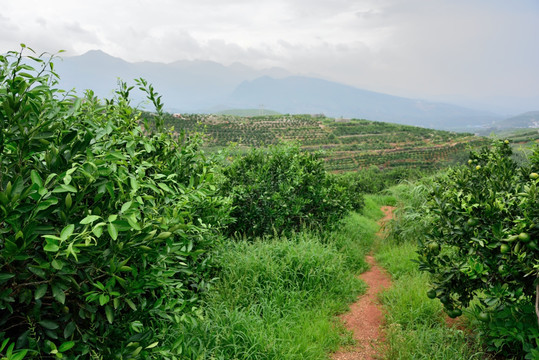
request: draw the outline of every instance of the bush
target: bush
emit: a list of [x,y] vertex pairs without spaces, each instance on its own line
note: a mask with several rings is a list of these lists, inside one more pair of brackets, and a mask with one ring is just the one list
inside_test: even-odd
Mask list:
[[483,330],[489,349],[510,356],[524,356],[536,359],[539,353],[537,341],[539,334],[533,303],[539,294],[537,257],[538,258],[539,223],[538,192],[539,149],[536,149],[530,165],[518,166],[511,158],[511,149],[508,142],[498,141],[490,148],[485,148],[480,152],[471,154],[468,166],[454,169],[433,183],[430,194],[431,198],[426,207],[427,215],[432,217],[434,224],[420,243],[419,252],[420,269],[432,273],[434,288],[431,293],[443,303],[448,314],[453,317],[459,316],[461,307],[466,307],[475,296],[479,303],[471,309],[484,323]]
[[[0,118],[2,131],[0,141],[0,340],[40,357],[163,358],[174,347],[167,337],[167,328],[189,320],[197,306],[197,294],[207,287],[209,269],[207,251],[218,237],[217,230],[228,221],[229,203],[216,194],[213,177],[215,166],[199,149],[198,139],[141,128],[139,113],[129,106],[129,93],[133,88],[122,83],[115,99],[102,103],[89,91],[84,99],[63,94],[55,88],[57,79],[51,58],[24,57],[22,53],[11,52],[0,58]],[[156,107],[158,120],[162,110],[160,99],[151,86],[139,79],[139,85]],[[156,128],[160,131],[162,126],[157,120]]]
[[329,228],[337,224],[345,213],[352,209],[353,199],[349,199],[344,188],[338,185],[334,178],[326,172],[319,154],[301,152],[298,145],[281,145],[263,149],[254,149],[245,155],[237,158],[223,171],[225,179],[222,188],[222,194],[231,195],[233,204],[232,216],[236,221],[228,227],[229,234],[237,233],[258,236],[275,233],[288,233],[306,226],[318,228]]

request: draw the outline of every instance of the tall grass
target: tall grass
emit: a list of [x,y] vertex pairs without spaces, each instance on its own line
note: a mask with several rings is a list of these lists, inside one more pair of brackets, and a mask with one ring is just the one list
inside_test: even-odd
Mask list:
[[420,184],[401,184],[387,190],[386,194],[395,199],[398,208],[395,214],[396,218],[388,224],[389,236],[376,244],[376,259],[392,275],[393,285],[381,294],[380,299],[385,309],[386,319],[386,347],[384,355],[386,359],[442,359],[452,360],[484,359],[488,356],[482,351],[476,336],[470,332],[466,333],[454,327],[447,326],[442,306],[439,300],[430,300],[426,294],[430,287],[428,275],[420,272],[414,260],[418,257],[416,251],[418,238],[427,226],[433,226],[428,217],[418,211],[426,200],[428,192],[428,179]]
[[220,277],[207,297],[205,307],[200,320],[187,325],[178,332],[178,340],[184,344],[185,352],[181,355],[186,359],[267,359],[283,360],[292,359],[327,359],[327,354],[352,341],[350,335],[335,318],[336,314],[346,311],[347,307],[365,288],[364,283],[356,277],[358,270],[367,268],[363,258],[369,250],[378,227],[373,219],[356,214],[349,214],[338,231],[324,235],[307,232],[298,233],[288,237],[277,237],[254,241],[241,240],[222,243],[216,254]]

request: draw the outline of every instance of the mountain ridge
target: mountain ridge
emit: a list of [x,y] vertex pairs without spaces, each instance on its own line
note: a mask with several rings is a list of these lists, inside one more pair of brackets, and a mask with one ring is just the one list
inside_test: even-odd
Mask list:
[[[445,103],[414,99],[371,91],[323,79],[293,74],[284,69],[274,68],[258,70],[238,62],[226,65],[211,61],[193,60],[181,60],[170,63],[148,62],[128,62],[99,50],[92,50],[82,55],[63,58],[56,66],[65,88],[79,90],[92,89],[97,96],[108,98],[113,96],[119,78],[130,83],[137,78],[145,78],[162,96],[167,111],[185,113],[204,113],[233,108],[257,108],[263,106],[282,113],[321,113],[335,117],[360,118],[441,129],[456,129],[471,130],[503,119],[504,117],[486,111],[476,110]],[[144,104],[143,94],[134,94],[133,104]]]

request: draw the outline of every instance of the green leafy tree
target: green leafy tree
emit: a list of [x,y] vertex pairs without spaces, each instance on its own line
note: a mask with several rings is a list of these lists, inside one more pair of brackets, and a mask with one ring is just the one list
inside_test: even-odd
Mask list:
[[427,294],[432,298],[438,298],[444,305],[449,316],[456,317],[463,313],[461,308],[467,307],[475,297],[479,302],[471,308],[478,318],[484,322],[483,331],[491,350],[507,354],[537,358],[539,354],[539,331],[534,308],[539,298],[538,276],[539,272],[539,225],[538,189],[539,149],[532,157],[529,165],[519,166],[511,157],[512,152],[508,141],[498,141],[491,147],[471,155],[467,166],[456,168],[434,182],[431,189],[431,199],[426,210],[433,220],[432,226],[424,239],[420,241],[419,254],[420,269],[432,273],[433,289]]
[[163,358],[181,350],[182,343],[176,343],[166,334],[175,324],[196,319],[198,293],[206,289],[209,279],[208,250],[219,237],[218,230],[228,222],[229,202],[217,194],[214,179],[216,165],[199,150],[199,141],[182,134],[178,136],[164,129],[161,121],[162,107],[159,95],[143,79],[137,82],[156,108],[154,125],[143,127],[140,112],[130,107],[129,94],[134,88],[121,83],[115,98],[102,102],[90,91],[81,99],[55,89],[59,77],[54,73],[53,56],[24,56],[22,52],[10,52],[0,58],[0,321],[0,340],[9,353],[14,351],[11,345],[42,358],[58,357],[81,358]]
[[[325,171],[320,154],[301,152],[299,145],[280,145],[262,149],[254,149],[245,155],[237,158],[224,169],[223,193],[231,196],[233,205],[232,216],[236,221],[228,226],[228,232],[259,236],[267,234],[284,233],[300,229],[305,226],[317,228],[330,227],[337,224],[345,213],[352,209],[357,200],[349,198],[345,188],[337,183],[336,179]],[[358,199],[362,195],[355,193]]]

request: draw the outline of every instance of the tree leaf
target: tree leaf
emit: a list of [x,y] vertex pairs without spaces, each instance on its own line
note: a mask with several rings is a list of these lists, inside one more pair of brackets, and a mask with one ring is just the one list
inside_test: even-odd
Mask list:
[[4,273],[0,273],[0,283],[6,282],[8,280],[14,277],[15,275],[16,274]]
[[53,296],[56,300],[62,304],[66,303],[65,302],[65,294],[64,292],[58,285],[54,284],[52,286],[52,290]]
[[123,204],[121,208],[121,212],[124,213],[131,207],[132,203],[132,201],[129,201],[124,204]]
[[74,332],[76,328],[76,326],[74,322],[72,320],[71,322],[67,324],[67,325],[64,329],[64,338],[69,338]]
[[51,320],[41,320],[43,321],[39,321],[38,323],[45,328],[50,330],[54,330],[58,328],[59,326],[57,323]]
[[64,228],[61,232],[60,237],[63,241],[67,240],[73,233],[75,228],[74,224],[70,224],[65,227]]
[[70,341],[62,343],[58,349],[60,352],[64,352],[69,350],[74,347],[75,343],[74,341]]
[[34,299],[37,300],[44,296],[46,294],[48,286],[47,284],[42,284],[35,290],[34,295]]
[[39,187],[39,188],[43,187],[43,182],[39,175],[37,171],[33,170],[31,172],[31,179],[33,184],[37,184]]
[[116,240],[118,236],[118,231],[114,224],[112,223],[110,223],[107,225],[107,229],[109,234],[113,240]]
[[112,307],[108,305],[105,306],[105,311],[106,317],[109,323],[112,324],[114,319],[114,316]]
[[80,224],[89,224],[94,222],[100,218],[99,216],[95,215],[89,215],[80,221]]
[[50,197],[52,198],[50,198],[39,203],[35,211],[38,212],[46,209],[53,205],[56,205],[58,202],[58,198]]

